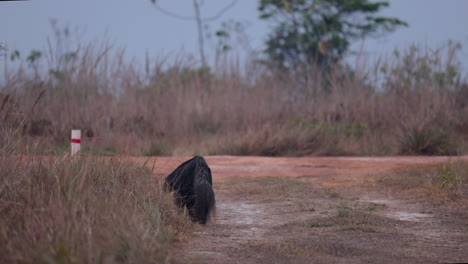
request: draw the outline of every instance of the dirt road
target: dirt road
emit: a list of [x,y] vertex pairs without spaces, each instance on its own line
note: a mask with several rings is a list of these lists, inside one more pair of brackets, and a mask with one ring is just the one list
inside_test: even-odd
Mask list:
[[[219,156],[205,158],[212,169],[217,204],[216,217],[206,226],[196,225],[193,237],[180,245],[184,253],[183,258],[175,262],[204,263],[377,263],[468,262],[468,217],[466,204],[456,208],[448,208],[426,201],[424,197],[398,188],[386,180],[396,174],[419,167],[425,167],[457,159],[458,158],[432,157],[332,158],[328,157],[286,158],[240,157]],[[168,174],[186,158],[133,158],[135,162],[144,163],[158,174]],[[468,160],[468,156],[461,159]]]

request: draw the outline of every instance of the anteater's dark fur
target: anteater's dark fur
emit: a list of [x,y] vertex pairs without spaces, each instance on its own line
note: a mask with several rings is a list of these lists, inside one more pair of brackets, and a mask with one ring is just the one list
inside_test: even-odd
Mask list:
[[176,204],[181,207],[186,207],[190,216],[193,220],[202,224],[206,224],[215,208],[215,196],[212,187],[212,180],[211,171],[203,157],[197,156],[183,163],[178,167],[169,175],[165,178],[165,191],[174,191]]

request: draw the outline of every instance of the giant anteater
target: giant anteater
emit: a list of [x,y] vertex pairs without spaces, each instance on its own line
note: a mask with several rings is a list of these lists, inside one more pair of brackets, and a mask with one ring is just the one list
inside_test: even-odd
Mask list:
[[174,191],[175,201],[179,207],[186,207],[190,216],[193,220],[202,224],[206,224],[215,208],[215,196],[212,187],[212,180],[211,171],[203,157],[197,156],[181,164],[169,175],[165,178],[164,189],[167,191]]

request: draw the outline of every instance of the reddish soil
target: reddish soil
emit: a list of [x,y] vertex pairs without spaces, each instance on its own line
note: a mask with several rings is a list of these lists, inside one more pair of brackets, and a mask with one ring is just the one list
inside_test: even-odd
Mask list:
[[[385,180],[399,173],[417,168],[434,166],[441,163],[461,160],[468,161],[468,156],[458,158],[436,157],[382,157],[374,158],[352,157],[320,157],[286,158],[246,157],[217,156],[205,158],[212,170],[217,204],[216,215],[207,226],[196,225],[192,237],[179,245],[185,254],[175,262],[206,263],[368,263],[468,262],[468,217],[466,204],[448,208],[427,201],[427,197],[399,189],[399,185],[391,184]],[[189,157],[165,157],[161,158],[129,158],[135,162],[147,165],[158,175],[167,174]]]

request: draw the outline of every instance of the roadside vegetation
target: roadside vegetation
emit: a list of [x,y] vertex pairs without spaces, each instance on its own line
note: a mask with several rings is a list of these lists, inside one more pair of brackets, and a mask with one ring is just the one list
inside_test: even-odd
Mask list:
[[[108,159],[100,159],[91,156],[75,157],[62,156],[56,157],[21,155],[15,155],[15,141],[10,141],[0,149],[0,263],[153,263],[174,262],[174,243],[184,239],[192,223],[174,206],[171,194],[163,193],[161,185],[162,177],[156,177],[148,169],[129,163]],[[4,130],[2,136],[7,136]]]
[[[381,36],[410,25],[396,17],[382,17],[380,12],[389,6],[389,2],[316,0],[273,1],[263,0],[258,2],[259,18],[271,24],[262,52],[250,50],[247,60],[241,60],[236,56],[243,27],[228,23],[212,34],[218,48],[212,68],[204,51],[200,12],[196,12],[198,20],[200,59],[196,60],[189,53],[170,57],[147,58],[143,64],[131,62],[123,50],[116,49],[108,42],[81,43],[68,27],[62,28],[54,20],[47,50],[32,50],[28,55],[12,50],[4,51],[0,82],[0,118],[3,129],[19,129],[22,140],[16,147],[17,152],[37,150],[47,154],[61,154],[67,149],[70,129],[81,129],[84,135],[83,146],[85,152],[101,155],[174,155],[211,154],[286,156],[323,155],[395,155],[399,154],[454,155],[466,152],[465,141],[468,129],[468,82],[466,73],[457,59],[461,51],[461,45],[452,42],[433,50],[415,45],[395,52],[390,57],[370,58],[354,53],[354,64],[349,58],[352,43],[367,37]],[[203,6],[203,1],[193,0],[195,11]],[[151,1],[161,11],[160,1]]]
[[[45,154],[62,154],[68,146],[70,129],[82,128],[84,150],[91,153],[107,155],[174,155],[211,154],[290,156],[313,155],[395,155],[399,154],[450,155],[465,153],[465,141],[468,129],[468,82],[456,59],[461,47],[453,43],[435,51],[427,50],[415,46],[373,63],[366,63],[364,58],[359,59],[354,70],[337,69],[326,73],[317,67],[304,73],[308,78],[307,82],[298,81],[297,73],[277,72],[255,61],[249,61],[245,66],[227,62],[223,67],[211,70],[195,68],[190,61],[184,60],[170,64],[161,59],[149,63],[142,69],[137,65],[125,62],[124,54],[111,51],[108,46],[81,45],[75,53],[62,53],[58,50],[37,59],[19,59],[19,68],[5,68],[0,91],[2,130],[17,129],[22,140],[16,146],[16,152],[40,149]],[[4,144],[6,139],[2,135],[0,144]]]
[[443,164],[427,167],[408,169],[402,172],[394,174],[388,177],[383,177],[383,182],[390,186],[394,186],[401,191],[409,194],[413,196],[419,197],[436,205],[445,206],[445,205],[466,208],[468,205],[468,163],[455,158]]

